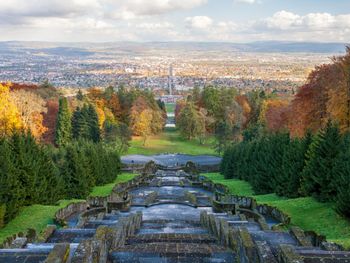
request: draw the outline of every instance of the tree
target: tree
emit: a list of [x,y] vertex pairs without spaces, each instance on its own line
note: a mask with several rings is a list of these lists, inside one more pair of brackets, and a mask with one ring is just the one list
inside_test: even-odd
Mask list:
[[77,93],[76,97],[79,101],[83,101],[84,97],[83,93],[82,92],[80,88]]
[[74,139],[81,139],[90,140],[94,142],[99,142],[101,139],[98,117],[95,109],[93,105],[85,105],[80,109],[79,107],[74,111],[72,119],[72,134]]
[[34,137],[39,138],[47,131],[47,128],[43,126],[43,118],[42,114],[47,113],[46,102],[39,96],[32,92],[24,90],[15,90],[10,93],[12,100],[16,106],[18,110],[21,117],[23,130],[30,130]]
[[118,123],[118,124],[111,122],[107,120],[104,124],[104,138],[107,143],[112,144],[115,149],[117,149],[118,153],[125,153],[130,145],[129,142],[131,139],[132,132],[131,131],[127,125],[123,123]]
[[152,134],[152,129],[151,125],[152,117],[152,113],[150,110],[146,109],[141,112],[140,115],[136,116],[133,117],[133,122],[132,128],[134,132],[134,134],[142,137],[143,139],[143,147],[144,145],[145,147],[148,136]]
[[340,128],[342,132],[346,132],[350,131],[350,47],[346,47],[347,54],[343,56],[333,58],[333,65],[329,66],[329,71],[327,75],[327,79],[328,81],[324,84],[327,89],[329,98],[327,104],[327,109],[332,119],[336,120],[339,124]]
[[205,122],[204,118],[200,115],[198,110],[194,106],[193,102],[187,102],[186,106],[183,109],[180,113],[177,122],[177,126],[178,126],[181,133],[184,137],[190,140],[199,137],[205,133]]
[[97,113],[95,108],[91,103],[88,108],[88,110],[87,114],[89,119],[88,120],[89,127],[90,131],[90,137],[92,141],[96,143],[100,141],[101,140],[100,129],[99,121]]
[[350,141],[350,137],[348,133],[342,143],[342,149],[335,162],[334,169],[334,175],[336,182],[337,193],[335,201],[336,207],[336,211],[340,214],[346,217],[350,218],[350,190],[349,192],[350,186],[350,162],[349,158],[350,154],[350,149],[349,145]]
[[15,131],[21,129],[23,126],[18,108],[17,108],[15,103],[11,97],[10,94],[9,85],[4,85],[0,84],[0,136],[5,136],[10,135]]
[[56,131],[55,138],[55,142],[57,146],[62,146],[66,145],[71,142],[72,130],[72,123],[70,110],[68,104],[68,100],[65,98],[60,98],[59,101],[59,109],[57,117]]
[[334,172],[335,161],[340,151],[341,143],[341,138],[338,126],[329,121],[328,121],[327,125],[319,132],[311,144],[307,153],[307,162],[302,174],[301,193],[305,195],[312,195],[321,201],[328,201],[333,200],[336,194],[335,177]]

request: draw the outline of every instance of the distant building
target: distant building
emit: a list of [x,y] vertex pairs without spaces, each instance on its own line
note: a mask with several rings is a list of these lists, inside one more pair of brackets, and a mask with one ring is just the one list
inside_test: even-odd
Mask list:
[[158,99],[165,103],[174,103],[174,104],[179,100],[183,99],[184,97],[180,95],[163,95],[165,96],[160,96],[156,99]]
[[172,95],[173,93],[173,89],[175,88],[174,85],[174,78],[173,67],[171,64],[169,68],[168,83],[168,87],[169,95]]

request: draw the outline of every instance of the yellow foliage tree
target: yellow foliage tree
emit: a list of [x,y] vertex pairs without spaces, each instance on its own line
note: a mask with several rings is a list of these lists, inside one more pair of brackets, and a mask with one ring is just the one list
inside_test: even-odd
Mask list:
[[17,108],[10,95],[10,85],[4,85],[0,84],[0,136],[6,136],[10,134],[14,131],[22,128],[22,123],[19,112]]
[[152,125],[151,125],[153,117],[152,115],[152,111],[148,109],[144,110],[139,114],[135,116],[132,116],[133,122],[132,127],[134,134],[142,137],[143,139],[143,144],[145,147],[148,136],[152,134]]

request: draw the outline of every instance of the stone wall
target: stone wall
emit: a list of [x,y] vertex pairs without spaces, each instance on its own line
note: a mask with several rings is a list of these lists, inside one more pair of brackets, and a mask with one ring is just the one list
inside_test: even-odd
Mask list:
[[80,213],[86,210],[88,206],[88,204],[85,200],[84,202],[74,203],[70,204],[67,206],[57,211],[55,215],[55,222],[56,222],[61,225],[66,225],[66,219],[70,216],[76,213]]
[[24,237],[26,243],[30,242],[30,243],[34,242],[37,238],[37,234],[35,230],[33,229],[27,229],[27,231],[25,232],[18,232],[18,233],[8,237],[5,240],[1,245],[0,243],[0,248],[13,248],[15,245],[15,240],[23,239]]
[[124,246],[126,240],[129,236],[134,235],[136,231],[140,228],[142,221],[142,213],[139,212],[128,217],[120,219],[116,226],[109,227],[107,226],[100,226],[97,230],[95,235],[92,239],[86,240],[80,243],[71,261],[73,263],[100,262],[107,262],[108,256],[108,252],[111,250],[116,250],[120,247]]
[[260,262],[260,257],[264,257],[265,253],[263,249],[259,250],[248,231],[244,228],[240,229],[230,228],[228,223],[226,220],[217,218],[211,214],[209,215],[206,211],[202,211],[200,217],[200,221],[203,227],[204,227],[213,235],[217,237],[221,244],[231,249],[235,252],[237,257],[237,261],[241,263],[256,263]]

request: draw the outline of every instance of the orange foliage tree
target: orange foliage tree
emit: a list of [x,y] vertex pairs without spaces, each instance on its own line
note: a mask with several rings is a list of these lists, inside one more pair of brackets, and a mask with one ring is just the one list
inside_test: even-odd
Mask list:
[[14,131],[22,128],[22,122],[21,118],[20,113],[13,100],[10,95],[10,84],[5,84],[7,85],[0,84],[0,136],[5,136],[9,135]]
[[334,64],[331,69],[333,71],[329,74],[329,82],[327,86],[329,99],[327,105],[327,110],[329,114],[332,119],[337,121],[342,132],[350,131],[350,47],[347,47],[347,53],[345,56],[335,57],[333,60]]

